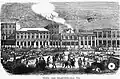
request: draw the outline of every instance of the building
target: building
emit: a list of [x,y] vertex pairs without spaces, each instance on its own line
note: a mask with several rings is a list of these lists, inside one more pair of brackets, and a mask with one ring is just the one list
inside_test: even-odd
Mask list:
[[16,32],[16,46],[19,47],[24,47],[29,48],[27,47],[32,47],[36,48],[45,47],[49,46],[49,37],[50,39],[49,31],[47,29],[43,28],[23,28],[21,29]]
[[52,23],[44,27],[45,28],[48,30],[49,30],[50,36],[50,46],[53,47],[60,47],[61,45],[60,46],[61,40],[61,34],[60,30],[61,32],[59,24],[54,22],[52,22]]
[[11,47],[15,46],[16,36],[15,38],[16,34],[15,31],[16,33],[16,23],[14,22],[2,22],[1,25],[1,46],[7,47]]
[[119,48],[120,46],[120,30],[118,29],[105,28],[103,29],[94,29],[93,32],[96,36],[96,43],[97,41],[96,46],[100,46],[109,47],[107,48],[112,47]]
[[78,38],[77,34],[73,33],[62,33],[62,42],[61,40],[62,44],[62,47],[69,47],[69,48],[78,46]]
[[96,46],[96,39],[95,35],[92,31],[88,31],[84,30],[78,33],[77,32],[71,33],[73,32],[68,33],[64,33],[60,34],[62,35],[62,45],[63,47],[76,48],[91,48]]
[[96,47],[96,37],[94,33],[92,32],[94,31],[88,30],[84,30],[78,33],[79,39],[79,48],[91,48]]

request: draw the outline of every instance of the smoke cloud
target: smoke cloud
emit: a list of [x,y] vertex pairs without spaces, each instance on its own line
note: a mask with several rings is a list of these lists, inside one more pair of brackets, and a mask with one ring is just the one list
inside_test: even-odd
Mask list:
[[40,2],[40,3],[32,5],[32,7],[31,7],[34,12],[41,15],[47,19],[52,21],[66,25],[69,29],[73,30],[72,26],[66,23],[66,21],[62,18],[60,18],[58,13],[56,12],[55,11],[55,6],[49,2]]

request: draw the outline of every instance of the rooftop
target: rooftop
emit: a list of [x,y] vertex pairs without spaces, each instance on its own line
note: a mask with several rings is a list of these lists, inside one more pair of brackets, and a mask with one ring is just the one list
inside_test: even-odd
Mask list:
[[38,31],[49,31],[47,29],[43,28],[22,28],[17,31],[33,31],[31,30]]

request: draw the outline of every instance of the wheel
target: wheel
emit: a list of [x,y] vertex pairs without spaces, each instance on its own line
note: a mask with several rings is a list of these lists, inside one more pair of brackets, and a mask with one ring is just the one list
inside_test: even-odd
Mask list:
[[108,65],[108,69],[113,70],[117,67],[116,66],[114,63],[109,63]]

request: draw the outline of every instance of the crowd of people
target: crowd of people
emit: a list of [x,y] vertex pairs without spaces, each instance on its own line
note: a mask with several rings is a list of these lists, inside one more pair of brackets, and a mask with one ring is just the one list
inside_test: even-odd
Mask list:
[[[19,64],[23,64],[27,67],[31,67],[31,66],[41,70],[45,70],[47,68],[59,69],[59,65],[61,69],[62,68],[66,69],[73,68],[85,69],[89,68],[94,69],[97,67],[94,66],[91,68],[92,65],[96,65],[96,63],[98,63],[97,65],[103,66],[104,68],[104,66],[99,63],[98,62],[98,58],[92,58],[93,62],[91,64],[90,60],[89,62],[90,58],[85,59],[87,58],[83,55],[78,55],[78,57],[75,56],[77,55],[73,52],[70,52],[69,50],[69,54],[66,55],[65,52],[59,53],[57,53],[53,55],[52,54],[47,56],[45,56],[41,53],[35,53],[37,52],[32,53],[32,55],[31,57],[30,53],[25,54],[27,53],[23,52],[25,53],[21,53],[21,58],[17,59],[16,56],[18,54],[14,54],[17,53],[13,50],[15,49],[11,49],[10,48],[6,49],[3,49],[2,52],[10,53],[8,55],[12,54],[14,59],[13,63],[14,62],[18,62],[19,60]],[[33,64],[30,63],[32,62],[28,62],[32,59],[31,58],[34,54],[36,56],[31,60],[34,60],[35,63]],[[5,61],[7,61],[11,58],[8,58],[8,60],[3,57],[2,61],[5,65]],[[9,51],[10,49],[12,51]],[[8,51],[6,51],[7,49]]]

